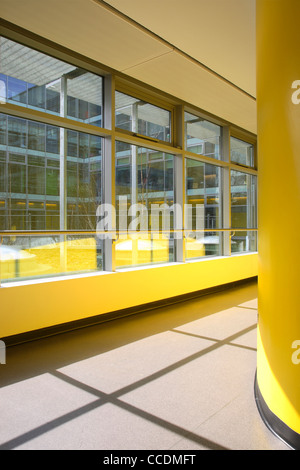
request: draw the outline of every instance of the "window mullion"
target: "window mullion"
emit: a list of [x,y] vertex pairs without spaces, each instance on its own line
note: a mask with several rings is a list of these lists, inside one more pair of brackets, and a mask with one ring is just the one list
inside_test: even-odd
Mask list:
[[[183,230],[184,226],[184,219],[185,215],[184,211],[185,197],[185,175],[184,154],[185,153],[174,155],[174,192],[175,206],[176,210],[174,215],[175,221],[174,227],[175,231],[174,236],[175,261],[180,262],[185,262],[185,239]],[[183,150],[184,150],[185,135],[184,120],[184,106],[177,106],[175,110],[175,145]]]
[[116,262],[115,261],[115,237],[112,232],[116,229],[116,222],[113,211],[116,206],[115,193],[115,81],[114,76],[106,76],[104,79],[104,93],[103,97],[104,117],[104,127],[112,131],[111,135],[107,136],[103,139],[104,143],[103,148],[102,195],[102,203],[110,206],[112,210],[112,216],[109,222],[108,230],[111,232],[104,237],[103,246],[103,269],[106,271],[115,271]]
[[[61,127],[59,131],[60,135],[60,179],[59,183],[60,191],[60,212],[60,230],[64,231],[67,230],[67,134],[67,130]],[[67,80],[65,76],[60,79],[60,117],[66,117],[67,113]],[[67,252],[66,243],[67,239],[66,235],[60,235],[60,267],[62,272],[66,272],[67,266]],[[47,180],[46,183],[47,186]]]
[[[228,166],[223,169],[222,176],[221,188],[222,194],[222,203],[223,225],[224,229],[229,229],[231,226],[231,198],[230,175],[230,171]],[[230,131],[228,126],[224,126],[222,132],[222,157],[224,162],[229,163],[230,159]],[[228,230],[223,231],[223,256],[231,256],[231,232]]]

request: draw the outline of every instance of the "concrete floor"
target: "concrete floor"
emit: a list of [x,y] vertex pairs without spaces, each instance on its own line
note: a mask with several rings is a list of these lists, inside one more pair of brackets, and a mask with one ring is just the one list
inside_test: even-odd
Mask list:
[[204,450],[209,449],[250,450],[290,450],[287,446],[270,432],[260,418],[254,399],[254,382],[256,360],[257,286],[254,282],[240,287],[99,325],[8,348],[5,366],[0,364],[0,449],[55,449],[153,450]]

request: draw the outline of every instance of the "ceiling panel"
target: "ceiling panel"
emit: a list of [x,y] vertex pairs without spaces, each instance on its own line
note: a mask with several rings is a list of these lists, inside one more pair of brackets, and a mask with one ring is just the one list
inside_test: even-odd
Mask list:
[[252,132],[256,134],[256,101],[237,89],[228,85],[228,84],[209,72],[200,67],[180,54],[173,52],[166,56],[156,58],[149,62],[137,66],[130,69],[130,75],[136,79],[140,80],[179,98],[223,119],[228,121]]
[[122,70],[137,64],[166,53],[173,49],[156,40],[144,32],[93,2],[89,0],[51,0],[51,2],[38,0],[28,0],[24,1],[14,0],[1,0],[1,17],[35,33],[102,63],[117,70]]
[[170,43],[254,96],[256,92],[256,37],[255,19],[256,13],[255,0],[124,0],[104,0],[109,4]]

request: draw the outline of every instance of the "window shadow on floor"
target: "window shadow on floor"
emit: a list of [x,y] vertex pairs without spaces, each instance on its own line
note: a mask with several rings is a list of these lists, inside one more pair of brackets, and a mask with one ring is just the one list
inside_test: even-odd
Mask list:
[[58,369],[72,363],[86,359],[163,332],[175,330],[183,325],[231,308],[241,306],[255,312],[255,308],[248,307],[244,304],[257,298],[257,284],[254,280],[240,287],[227,289],[223,291],[182,302],[99,324],[17,345],[7,348],[6,366],[1,367],[0,387],[53,370]]

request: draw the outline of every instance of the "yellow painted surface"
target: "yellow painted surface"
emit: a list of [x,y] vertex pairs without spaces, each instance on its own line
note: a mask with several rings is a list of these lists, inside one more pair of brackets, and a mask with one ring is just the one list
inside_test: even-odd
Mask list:
[[49,279],[42,282],[32,282],[22,285],[9,287],[4,284],[0,290],[1,319],[0,330],[0,337],[4,337],[75,320],[81,319],[180,295],[252,277],[257,275],[257,253],[238,256],[204,259],[202,261],[134,269],[96,275],[83,276],[70,279]]
[[148,235],[140,237],[136,237],[132,236],[118,240],[115,245],[116,267],[155,263],[163,263],[169,261],[169,241],[167,238],[153,239]]
[[80,238],[76,239],[54,243],[47,243],[34,247],[17,251],[12,251],[11,256],[9,252],[1,256],[0,263],[0,276],[1,280],[5,280],[38,276],[53,275],[62,273],[77,272],[91,270],[96,270],[97,266],[96,251],[96,243],[95,238]]
[[292,358],[294,341],[300,340],[300,285],[299,281],[300,269],[300,245],[299,241],[300,227],[300,105],[292,103],[292,83],[300,78],[299,43],[299,28],[300,4],[299,0],[257,0],[257,99],[258,115],[259,211],[259,273],[258,294],[259,316],[259,334],[257,362],[258,386],[270,410],[288,426],[300,434],[300,364],[294,364]]
[[[13,251],[11,255],[8,253],[0,258],[0,279],[5,281],[21,278],[31,278],[35,276],[44,276],[65,273],[71,273],[91,271],[97,271],[97,260],[96,241],[93,236],[92,238],[81,238],[58,242],[54,242],[18,251]],[[119,267],[156,263],[164,263],[169,262],[169,240],[166,236],[158,239],[151,239],[149,235],[141,237],[133,237],[123,238],[117,241],[115,246],[116,260],[116,266]],[[205,248],[202,242],[194,239],[186,239],[187,254],[187,258],[199,258],[205,256]]]
[[[264,348],[264,344],[261,337],[259,329],[258,330],[258,339],[257,343],[258,353],[258,361],[257,380],[261,392],[263,389],[263,395],[264,399],[271,410],[275,414],[292,429],[297,432],[299,428],[299,410],[297,407],[297,402],[293,402],[290,398],[290,395],[286,391],[286,385],[284,381],[279,382],[280,378],[275,373],[276,368],[273,368],[268,354]],[[297,372],[299,369],[299,364],[297,369],[297,364],[293,364],[292,372]],[[288,348],[290,353],[289,361],[291,361],[294,349]],[[294,384],[295,388],[299,393],[299,385],[296,379]],[[287,371],[287,373],[291,373],[291,371]]]

